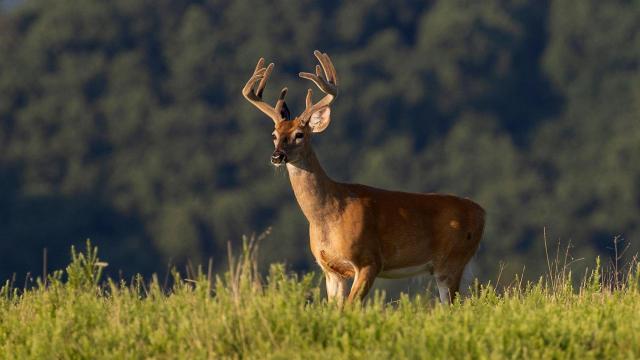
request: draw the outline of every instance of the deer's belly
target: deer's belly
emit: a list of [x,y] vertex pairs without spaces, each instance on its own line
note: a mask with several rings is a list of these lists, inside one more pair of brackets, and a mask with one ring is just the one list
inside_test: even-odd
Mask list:
[[392,279],[404,278],[409,277],[420,275],[428,274],[432,274],[433,268],[431,262],[427,262],[427,263],[419,265],[404,267],[401,268],[385,269],[377,275],[378,277]]

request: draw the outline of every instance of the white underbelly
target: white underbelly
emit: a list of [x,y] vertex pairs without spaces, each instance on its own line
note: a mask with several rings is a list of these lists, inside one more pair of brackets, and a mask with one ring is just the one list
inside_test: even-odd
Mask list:
[[413,266],[407,267],[388,270],[384,270],[378,274],[378,277],[392,279],[404,278],[409,277],[427,274],[431,274],[433,269],[432,264],[429,262],[424,264]]

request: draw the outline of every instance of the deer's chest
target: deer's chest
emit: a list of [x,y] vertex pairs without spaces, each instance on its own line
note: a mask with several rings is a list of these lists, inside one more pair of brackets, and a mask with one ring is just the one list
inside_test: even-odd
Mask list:
[[312,223],[310,226],[310,239],[312,250],[315,248],[314,255],[320,250],[324,250],[333,253],[344,253],[358,247],[374,235],[367,233],[367,228],[364,217],[350,215],[352,216],[343,216],[329,220]]
[[356,265],[360,263],[363,258],[371,256],[370,251],[377,248],[375,244],[375,237],[367,234],[359,224],[354,224],[350,227],[343,224],[332,224],[328,223],[321,226],[311,227],[310,232],[310,243],[312,252],[318,264],[322,267],[324,271],[328,271],[344,277],[352,277],[354,273]]

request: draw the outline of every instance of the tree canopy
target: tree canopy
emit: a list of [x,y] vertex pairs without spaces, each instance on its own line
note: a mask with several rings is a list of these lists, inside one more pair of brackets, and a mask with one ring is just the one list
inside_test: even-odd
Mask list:
[[532,271],[544,269],[543,230],[546,226],[550,242],[571,239],[577,257],[609,252],[613,237],[622,236],[628,244],[640,241],[640,2],[583,0],[395,1],[296,1],[256,2],[245,0],[156,1],[140,0],[31,0],[0,10],[0,228],[1,276],[40,270],[42,248],[49,248],[50,263],[65,264],[69,246],[91,238],[115,268],[127,273],[161,271],[169,264],[199,263],[211,256],[222,261],[228,241],[237,242],[241,235],[272,227],[272,234],[262,247],[267,261],[285,261],[297,270],[313,269],[305,220],[297,206],[285,174],[269,167],[271,122],[243,100],[240,91],[260,56],[277,64],[265,96],[272,99],[287,84],[292,112],[302,109],[307,84],[295,75],[312,68],[314,48],[330,53],[341,79],[341,95],[334,105],[332,126],[314,140],[319,159],[334,179],[408,191],[448,192],[473,198],[487,209],[487,225],[479,259],[484,274],[493,274],[502,260],[518,272],[524,264]]

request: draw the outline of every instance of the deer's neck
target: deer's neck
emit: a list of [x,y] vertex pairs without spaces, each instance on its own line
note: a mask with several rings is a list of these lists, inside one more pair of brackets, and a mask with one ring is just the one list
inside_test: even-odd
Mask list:
[[340,188],[339,184],[330,179],[324,171],[312,149],[308,149],[300,159],[294,163],[287,163],[287,168],[294,193],[299,204],[304,214],[310,223],[318,221],[327,221],[329,216],[334,216],[337,212],[339,204],[339,198]]

